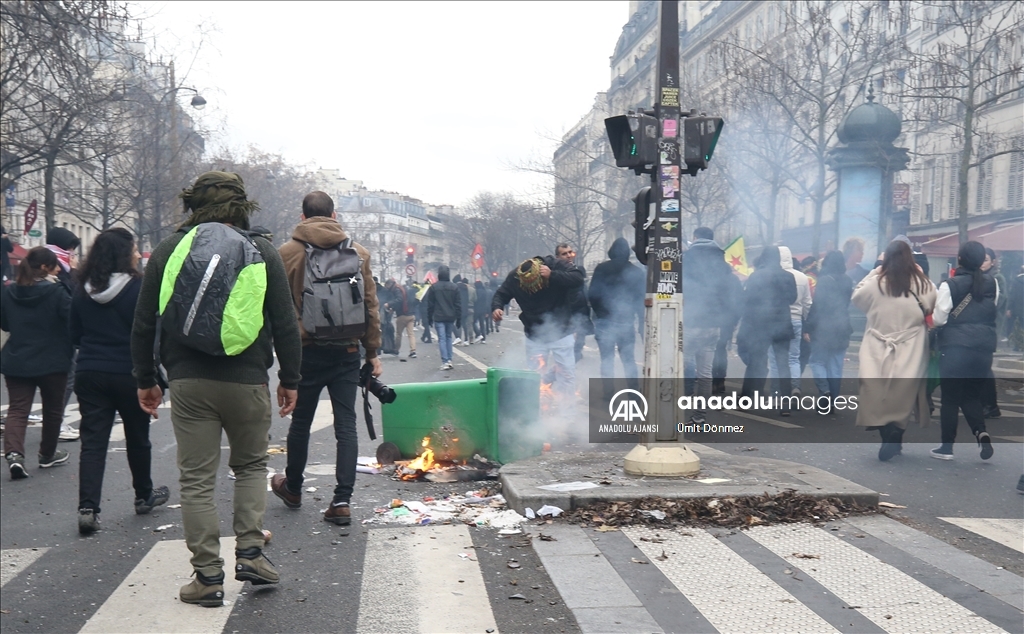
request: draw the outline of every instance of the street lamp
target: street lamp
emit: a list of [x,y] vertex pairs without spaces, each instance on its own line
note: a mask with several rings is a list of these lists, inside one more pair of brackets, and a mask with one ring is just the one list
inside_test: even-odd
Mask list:
[[193,97],[190,103],[192,107],[198,110],[202,110],[206,105],[206,100],[197,92]]

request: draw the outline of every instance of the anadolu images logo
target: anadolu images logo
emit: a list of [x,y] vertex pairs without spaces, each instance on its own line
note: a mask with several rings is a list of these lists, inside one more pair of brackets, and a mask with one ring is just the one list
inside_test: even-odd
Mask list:
[[[645,422],[648,411],[648,404],[643,394],[636,390],[632,389],[623,389],[614,394],[610,400],[609,405],[609,414],[613,422],[620,420],[627,422],[631,422],[638,421]],[[639,402],[631,398],[626,398],[626,394],[632,394],[639,398]]]

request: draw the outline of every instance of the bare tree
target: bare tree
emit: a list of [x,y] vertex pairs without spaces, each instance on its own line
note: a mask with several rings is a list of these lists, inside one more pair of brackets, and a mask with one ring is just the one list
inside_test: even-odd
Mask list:
[[1005,134],[993,133],[978,125],[982,116],[1007,101],[1021,97],[1024,66],[1020,54],[1020,44],[1024,27],[1024,5],[1020,2],[975,2],[960,0],[914,2],[913,7],[922,19],[922,27],[936,36],[936,44],[923,50],[913,50],[905,45],[901,52],[910,72],[895,78],[902,81],[901,96],[916,113],[914,123],[923,126],[948,126],[952,130],[956,147],[954,162],[957,177],[955,209],[960,243],[968,241],[968,182],[970,171],[981,168],[991,159],[1004,154],[1024,152],[1024,148],[1013,145],[1013,138]]

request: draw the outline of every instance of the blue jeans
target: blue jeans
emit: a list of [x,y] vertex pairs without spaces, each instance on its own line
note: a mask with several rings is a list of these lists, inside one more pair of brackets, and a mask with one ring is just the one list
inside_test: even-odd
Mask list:
[[[720,328],[691,328],[684,328],[684,342],[683,346],[684,367],[693,368],[695,383],[695,394],[699,396],[710,397],[711,391],[713,361],[720,334]],[[695,413],[705,413],[701,410],[695,410]]]
[[[802,337],[802,320],[798,318],[792,318],[792,324],[795,337],[789,342],[789,347],[788,360],[790,368],[790,376],[793,389],[799,389],[800,385],[801,370],[800,361],[800,344]],[[777,392],[779,391],[778,383],[777,379],[778,375],[778,368],[774,356],[769,355],[768,359],[769,365],[769,377],[771,380],[772,389]]]
[[812,340],[812,348],[809,361],[815,384],[821,394],[829,394],[834,397],[839,395],[843,369],[844,359],[847,348],[837,349],[830,349],[814,346]]
[[562,338],[552,342],[537,342],[527,337],[525,341],[527,365],[530,370],[539,371],[546,358],[550,353],[550,361],[554,366],[555,371],[554,390],[563,394],[575,395],[575,358],[574,349],[575,341],[573,333]]
[[453,354],[453,342],[455,334],[455,327],[454,322],[435,322],[435,326],[437,331],[440,356],[443,363],[447,363],[451,362]]

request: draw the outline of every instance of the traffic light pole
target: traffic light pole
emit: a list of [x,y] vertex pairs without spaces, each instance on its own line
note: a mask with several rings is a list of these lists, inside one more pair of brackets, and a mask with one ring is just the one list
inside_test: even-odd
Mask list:
[[[684,419],[684,412],[677,407],[683,369],[683,327],[682,256],[684,245],[680,220],[680,177],[684,173],[680,111],[678,1],[663,0],[661,4],[659,53],[657,73],[657,102],[653,114],[656,121],[657,153],[649,195],[639,195],[638,204],[647,205],[646,221],[637,213],[637,234],[646,231],[647,283],[645,305],[645,346],[643,390],[648,406],[648,421],[656,424],[657,431],[641,434],[641,442],[625,456],[624,469],[628,474],[646,476],[672,476],[689,475],[699,471],[700,459],[681,442],[679,425]],[[649,135],[649,130],[635,130],[638,135]],[[638,241],[638,255],[642,247]]]

